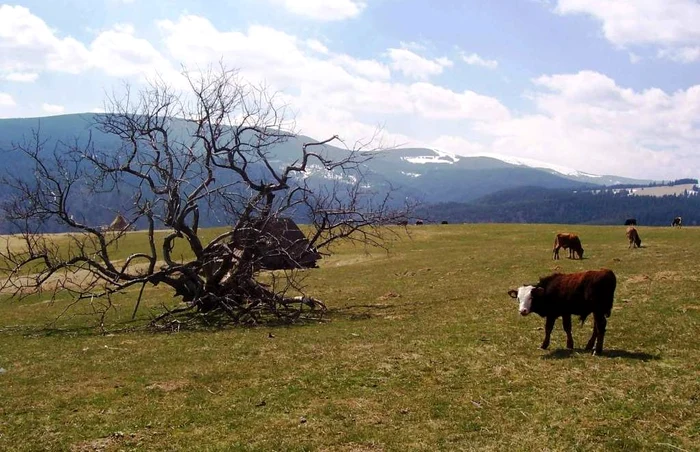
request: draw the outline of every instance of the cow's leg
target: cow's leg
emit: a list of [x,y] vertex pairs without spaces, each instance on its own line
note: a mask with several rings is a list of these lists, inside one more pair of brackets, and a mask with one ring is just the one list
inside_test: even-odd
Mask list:
[[553,329],[556,318],[557,317],[550,316],[546,318],[545,327],[545,337],[543,342],[541,346],[542,349],[546,349],[548,348],[550,343],[551,333]]
[[593,349],[597,336],[597,322],[594,321],[594,325],[592,334],[585,348],[586,351],[589,351]]
[[566,345],[567,349],[574,349],[574,343],[572,335],[572,330],[571,315],[564,315],[562,318],[563,328],[566,334],[567,338]]
[[594,355],[601,355],[602,353],[605,333],[606,331],[607,320],[602,312],[601,314],[595,315],[595,319],[597,334],[597,342],[596,340]]
[[559,247],[557,246],[555,246],[553,250],[553,258],[554,260],[558,260],[559,258]]

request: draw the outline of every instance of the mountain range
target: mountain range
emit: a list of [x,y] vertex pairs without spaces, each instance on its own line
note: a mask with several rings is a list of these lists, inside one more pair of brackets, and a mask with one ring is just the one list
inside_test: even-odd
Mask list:
[[[649,180],[633,179],[610,175],[594,175],[542,162],[530,161],[507,156],[458,156],[432,149],[420,148],[401,148],[377,152],[367,166],[373,174],[380,175],[394,186],[401,187],[424,196],[425,202],[453,201],[460,202],[472,200],[493,192],[523,185],[533,185],[550,188],[567,188],[585,185],[646,184]],[[86,140],[91,132],[93,143],[108,146],[113,137],[105,136],[93,127],[95,114],[72,114],[38,118],[0,119],[0,153],[6,153],[13,143],[30,136],[32,130],[38,130],[49,146],[58,141]],[[299,156],[302,143],[315,142],[315,138],[298,135],[274,148],[272,161],[283,164]],[[332,156],[342,156],[346,150],[328,144],[326,148]]]
[[[650,180],[632,179],[611,175],[593,175],[543,162],[536,162],[504,156],[458,156],[432,149],[418,148],[400,148],[371,153],[372,158],[365,164],[369,183],[397,189],[401,196],[410,197],[428,205],[442,203],[470,203],[496,193],[521,187],[561,190],[587,189],[618,184],[649,184]],[[17,154],[11,154],[12,144],[30,137],[33,130],[38,130],[45,146],[52,148],[59,142],[70,142],[87,143],[88,138],[98,147],[118,146],[118,142],[114,137],[103,134],[94,127],[95,114],[75,114],[38,118],[0,119],[0,158],[4,163],[4,169],[12,174],[31,176],[29,162]],[[282,166],[299,157],[302,144],[317,140],[307,136],[297,135],[271,149],[270,164]],[[308,176],[321,184],[326,179],[337,179],[338,176],[313,168]],[[113,215],[114,209],[104,206],[93,206],[93,212],[102,222]],[[347,150],[327,144],[326,151],[330,157],[339,158],[346,154]],[[183,120],[178,127],[188,127]],[[0,187],[0,197],[4,194]],[[104,213],[99,213],[103,207]]]

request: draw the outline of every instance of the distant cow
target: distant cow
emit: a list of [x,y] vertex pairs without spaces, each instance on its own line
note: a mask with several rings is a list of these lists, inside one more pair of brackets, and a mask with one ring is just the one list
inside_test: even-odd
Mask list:
[[639,236],[638,231],[633,227],[631,226],[627,228],[626,232],[626,236],[629,241],[629,247],[627,248],[632,248],[633,246],[639,248],[641,245],[641,240]]
[[396,225],[401,226],[406,226],[408,225],[408,221],[406,220],[402,220],[396,223],[398,224]]
[[576,253],[580,259],[583,259],[583,255],[584,251],[581,244],[580,238],[576,234],[564,233],[558,233],[555,238],[553,249],[553,259],[558,260],[559,258],[559,248],[569,249],[569,258],[576,258]]
[[630,218],[626,220],[625,221],[624,225],[629,226],[636,226],[637,224],[637,220],[634,218]]
[[592,350],[595,344],[594,354],[602,354],[607,319],[611,314],[616,283],[616,276],[610,269],[599,270],[568,274],[555,273],[542,279],[537,284],[521,286],[517,289],[510,290],[508,294],[519,301],[519,312],[523,317],[533,312],[545,318],[545,336],[540,348],[547,349],[550,343],[551,332],[558,317],[562,317],[562,324],[567,337],[566,348],[573,349],[574,343],[571,331],[571,315],[578,315],[582,325],[591,313],[594,318],[594,324],[593,333],[586,346],[585,350]]
[[671,225],[673,227],[682,227],[682,219],[679,215],[678,217],[675,217]]
[[448,221],[444,220],[440,223],[443,225],[447,225],[448,223]]
[[418,225],[422,225],[424,224],[423,220],[416,220],[415,224]]

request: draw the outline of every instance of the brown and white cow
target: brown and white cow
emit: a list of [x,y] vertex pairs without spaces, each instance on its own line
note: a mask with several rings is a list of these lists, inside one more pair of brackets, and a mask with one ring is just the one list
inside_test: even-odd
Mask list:
[[641,240],[639,236],[638,231],[633,227],[631,226],[627,228],[626,232],[626,236],[629,242],[629,247],[627,248],[637,247],[637,248],[641,247]]
[[578,254],[579,259],[583,259],[583,255],[584,251],[581,244],[580,238],[576,234],[566,233],[558,233],[555,237],[553,249],[553,260],[559,260],[559,248],[569,249],[569,258],[575,258]]
[[547,349],[550,343],[551,332],[558,317],[562,317],[562,323],[567,337],[566,348],[573,349],[574,343],[571,331],[571,315],[578,315],[582,325],[591,313],[594,318],[594,324],[593,333],[586,346],[585,350],[591,350],[595,347],[594,354],[601,355],[603,348],[604,339],[607,323],[607,319],[611,314],[616,286],[616,277],[612,270],[605,269],[568,274],[555,273],[549,276],[542,278],[536,284],[522,286],[517,289],[510,290],[508,294],[519,301],[519,311],[521,315],[525,316],[533,312],[545,318],[545,336],[540,348]]
[[682,226],[682,219],[679,215],[678,217],[675,217],[671,225],[673,227],[677,227],[681,228]]

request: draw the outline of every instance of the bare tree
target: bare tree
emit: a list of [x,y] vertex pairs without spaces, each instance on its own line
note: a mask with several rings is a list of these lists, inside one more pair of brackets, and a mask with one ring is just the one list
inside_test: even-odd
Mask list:
[[[324,310],[324,305],[304,294],[298,269],[313,264],[303,260],[341,239],[382,245],[387,224],[400,222],[409,214],[405,206],[391,208],[390,190],[380,197],[367,182],[364,164],[371,154],[366,143],[358,143],[341,155],[326,145],[341,142],[338,136],[298,146],[296,159],[281,163],[274,149],[294,137],[294,126],[287,112],[267,89],[241,81],[236,72],[223,67],[193,74],[184,72],[190,88],[183,93],[158,80],[136,95],[127,89],[124,95],[109,97],[106,114],[95,116],[97,130],[114,138],[114,146],[103,147],[84,140],[49,148],[37,130],[31,138],[14,146],[33,163],[33,179],[7,177],[5,181],[15,195],[4,205],[5,218],[19,229],[23,245],[0,250],[6,276],[0,289],[19,297],[46,289],[71,291],[77,300],[109,297],[135,287],[140,289],[134,301],[134,316],[146,286],[166,285],[186,303],[176,311],[223,313],[237,322],[256,322],[270,316],[292,320],[303,312]],[[128,194],[127,222],[147,228],[147,246],[123,259],[115,259],[115,249],[129,228],[110,231],[93,224],[84,216],[74,214],[75,198],[117,192]],[[280,239],[279,223],[290,215],[305,215],[312,228],[307,239]],[[202,215],[216,216],[232,227],[206,241],[198,224]],[[40,231],[51,221],[68,230],[68,245],[58,245]],[[265,271],[273,254],[291,264],[283,273]],[[312,172],[324,172],[336,182],[322,185],[307,177]]]

